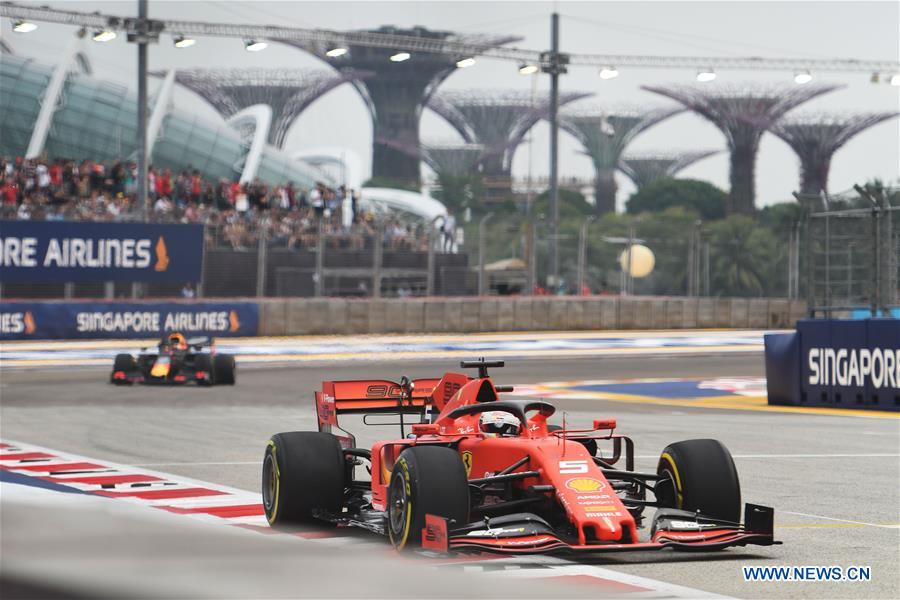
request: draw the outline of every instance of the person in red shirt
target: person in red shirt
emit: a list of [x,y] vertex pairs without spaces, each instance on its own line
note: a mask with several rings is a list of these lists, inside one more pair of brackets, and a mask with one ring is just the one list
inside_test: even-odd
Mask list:
[[199,203],[202,190],[202,181],[198,170],[194,170],[191,179],[190,183],[191,187],[191,200],[195,203]]
[[17,183],[13,178],[9,178],[2,189],[3,193],[3,200],[5,204],[15,206],[17,203],[19,189]]
[[157,194],[161,196],[170,197],[172,193],[171,169],[166,169],[163,175],[157,177]]
[[51,181],[51,185],[55,188],[62,185],[63,181],[62,174],[62,167],[59,161],[56,161],[50,168],[49,173]]

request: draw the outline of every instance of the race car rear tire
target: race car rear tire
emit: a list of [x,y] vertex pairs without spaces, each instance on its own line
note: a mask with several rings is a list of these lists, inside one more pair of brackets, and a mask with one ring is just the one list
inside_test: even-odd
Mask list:
[[337,438],[333,434],[318,432],[287,432],[274,435],[269,441],[264,456],[262,476],[262,490],[263,504],[268,522],[274,527],[304,523],[314,519],[314,511],[340,512],[343,504],[346,467],[342,448]]
[[205,375],[203,379],[197,379],[198,385],[207,386],[211,386],[218,382],[218,378],[215,369],[212,355],[208,354],[197,354],[194,358],[194,366],[195,372],[203,371]]
[[426,514],[446,518],[458,527],[468,523],[470,501],[467,477],[464,465],[458,453],[453,449],[435,446],[419,446],[408,448],[401,453],[394,465],[388,490],[388,529],[391,542],[398,550],[420,547]]
[[657,473],[666,477],[657,483],[656,490],[657,500],[666,508],[675,508],[688,511],[699,511],[702,515],[739,523],[741,514],[741,495],[738,474],[729,451],[720,441],[712,439],[695,439],[670,444],[663,450],[658,464]]
[[215,381],[217,384],[234,385],[236,377],[236,363],[233,355],[227,354],[216,354],[214,358]]
[[136,368],[136,361],[132,355],[123,353],[115,355],[113,370],[111,377],[111,382],[118,385],[124,385],[130,383],[128,380],[117,380],[113,378],[114,373],[120,371],[127,373],[132,373]]

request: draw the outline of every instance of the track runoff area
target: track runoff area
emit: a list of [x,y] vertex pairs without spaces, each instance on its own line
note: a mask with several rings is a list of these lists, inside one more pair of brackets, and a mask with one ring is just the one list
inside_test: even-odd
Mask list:
[[[219,340],[219,347],[238,356],[238,383],[232,387],[114,387],[107,383],[114,354],[139,349],[140,341],[5,343],[0,348],[0,493],[2,527],[0,571],[4,597],[443,597],[607,597],[646,598],[743,597],[900,598],[900,488],[900,425],[896,413],[772,407],[766,405],[761,331],[700,331],[696,332],[631,332]],[[636,470],[653,470],[664,445],[681,439],[717,437],[731,450],[740,474],[743,500],[775,507],[777,546],[737,548],[715,553],[626,553],[588,557],[534,556],[529,557],[397,555],[386,540],[358,530],[312,527],[290,533],[273,533],[265,524],[259,493],[261,461],[266,441],[275,432],[316,428],[312,394],[324,379],[426,377],[457,369],[460,358],[505,357],[508,367],[491,372],[497,383],[515,385],[514,397],[541,397],[555,403],[570,427],[588,426],[593,418],[611,417],[636,442]],[[395,430],[350,423],[362,446],[396,434]]]

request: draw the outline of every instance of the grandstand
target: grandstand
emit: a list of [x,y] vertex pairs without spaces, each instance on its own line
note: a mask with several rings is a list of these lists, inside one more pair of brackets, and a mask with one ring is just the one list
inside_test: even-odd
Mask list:
[[[62,60],[56,69],[21,56],[3,53],[0,57],[0,87],[3,91],[3,100],[0,104],[0,156],[26,156],[80,160],[112,161],[131,156],[135,153],[136,126],[136,98],[123,86],[67,69],[72,61]],[[211,123],[170,106],[169,99],[160,93],[151,105],[151,126],[155,117],[160,123],[157,135],[150,136],[151,161],[157,168],[181,171],[186,168],[198,170],[204,178],[215,181],[220,179],[250,181],[257,179],[266,184],[274,185],[292,181],[299,187],[310,188],[319,180],[334,184],[326,174],[304,163],[291,159],[289,155],[268,144],[248,144],[240,131],[224,123]],[[45,141],[35,146],[35,134],[43,118],[48,122]],[[55,99],[46,97],[55,75],[64,81]],[[56,73],[63,67],[69,72]]]

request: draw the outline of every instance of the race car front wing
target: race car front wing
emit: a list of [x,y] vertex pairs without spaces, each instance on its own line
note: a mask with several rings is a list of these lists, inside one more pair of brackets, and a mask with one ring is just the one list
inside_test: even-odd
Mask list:
[[708,518],[696,513],[671,509],[661,509],[655,514],[649,542],[612,543],[602,542],[584,544],[568,541],[543,520],[529,513],[509,515],[483,523],[473,523],[460,528],[448,529],[448,520],[432,515],[426,515],[426,526],[423,530],[423,548],[440,552],[459,551],[482,551],[511,554],[562,552],[591,553],[672,549],[683,551],[712,551],[734,546],[759,545],[765,546],[779,544],[774,538],[774,512],[772,508],[753,504],[745,504],[745,525]]

